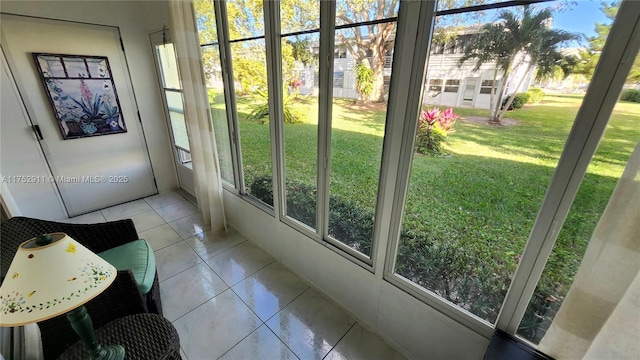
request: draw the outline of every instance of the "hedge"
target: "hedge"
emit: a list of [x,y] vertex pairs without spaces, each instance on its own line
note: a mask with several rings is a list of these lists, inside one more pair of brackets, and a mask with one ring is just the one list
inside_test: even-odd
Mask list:
[[640,103],[640,90],[629,89],[623,91],[621,96],[621,100],[626,101],[638,103]]
[[[428,229],[419,229],[411,230],[403,228],[400,237],[395,272],[413,282],[430,290],[449,301],[485,319],[495,322],[509,286],[512,274],[498,264],[489,264],[454,239],[442,239],[428,233]],[[371,254],[372,233],[374,222],[374,215],[372,211],[361,208],[353,202],[332,194],[330,198],[329,223],[329,232],[331,236],[367,255]],[[529,340],[538,341],[543,337],[562,301],[562,297],[552,291],[554,285],[541,283],[536,290],[519,329]],[[287,180],[286,185],[288,214],[295,214],[296,219],[312,227],[316,228],[316,198],[317,192],[315,187],[295,180]],[[256,178],[250,185],[251,194],[269,205],[273,205],[272,181],[268,174]]]

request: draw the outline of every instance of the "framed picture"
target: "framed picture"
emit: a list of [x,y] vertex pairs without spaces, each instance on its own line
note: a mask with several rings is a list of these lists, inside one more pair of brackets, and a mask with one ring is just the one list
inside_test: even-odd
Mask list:
[[127,132],[125,123],[107,57],[40,53],[32,53],[34,59],[64,140],[93,136],[114,134]]

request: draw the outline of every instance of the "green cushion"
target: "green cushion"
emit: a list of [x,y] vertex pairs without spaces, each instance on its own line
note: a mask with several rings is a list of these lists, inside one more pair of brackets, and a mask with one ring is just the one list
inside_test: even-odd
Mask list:
[[153,251],[147,241],[143,239],[139,239],[97,254],[111,264],[118,270],[124,270],[128,269],[132,270],[133,275],[142,294],[148,293],[152,286],[154,280],[156,268],[155,259]]

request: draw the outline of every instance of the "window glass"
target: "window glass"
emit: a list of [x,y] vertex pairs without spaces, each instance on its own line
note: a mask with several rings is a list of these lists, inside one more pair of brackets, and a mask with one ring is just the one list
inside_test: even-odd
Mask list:
[[231,41],[264,36],[264,27],[263,4],[263,0],[235,0],[226,2],[227,10],[227,15],[229,27],[229,38]]
[[182,93],[178,91],[172,91],[166,90],[165,94],[169,111],[171,125],[175,144],[186,150],[190,150],[184,114]]
[[194,2],[195,15],[200,44],[206,44],[201,47],[201,56],[207,91],[207,96],[211,111],[212,121],[215,134],[220,170],[222,179],[230,184],[235,185],[234,166],[232,156],[231,134],[229,130],[226,108],[222,70],[215,18],[213,1],[209,0],[198,0]]
[[231,43],[231,52],[239,129],[245,186],[246,192],[269,205],[273,206],[272,185],[272,167],[269,122],[271,118],[268,107],[267,79],[266,68],[266,51],[264,39],[243,41]]
[[269,113],[266,62],[266,50],[264,34],[263,0],[238,0],[225,2],[226,7],[230,45],[230,62],[235,92],[235,107],[238,123],[240,155],[243,167],[244,187],[243,191],[268,205],[273,207],[272,168],[270,131],[269,122],[272,117]]
[[[615,215],[605,212],[612,193],[625,168],[631,153],[640,142],[640,97],[634,95],[634,91],[630,86],[628,90],[623,90],[621,100],[616,104],[605,133],[591,162],[567,217],[556,241],[555,245],[518,329],[518,335],[536,344],[542,339],[560,308],[572,284],[590,241],[594,241],[599,237],[594,232],[596,225],[601,226],[614,223]],[[602,262],[611,258],[608,251],[603,253]],[[638,72],[630,75],[629,80],[640,77]],[[619,236],[613,230],[610,236]],[[600,229],[600,241],[604,240]],[[601,274],[606,277],[612,274]]]
[[395,0],[336,0],[336,26],[355,24],[361,22],[379,20],[398,17],[399,1]]
[[442,91],[443,80],[441,79],[431,79],[429,82],[429,90],[438,92]]
[[161,73],[162,77],[163,87],[167,88],[176,89],[181,89],[176,60],[174,47],[172,43],[168,43],[163,45],[156,45],[156,50],[157,54],[161,67]]
[[458,93],[459,83],[460,81],[458,80],[447,80],[444,88],[444,92]]
[[[547,40],[557,31],[577,32],[564,22],[554,20],[571,14],[580,4],[562,10],[552,3],[526,7],[518,6],[484,12],[482,16],[493,20],[485,23],[470,22],[453,32],[442,24],[450,24],[454,20],[437,18],[434,39],[467,35],[471,56],[459,63],[464,53],[444,54],[437,52],[428,56],[428,74],[445,74],[452,80],[458,80],[462,97],[434,96],[426,98],[420,117],[395,268],[395,272],[424,290],[490,323],[495,322],[555,168],[583,97],[576,89],[589,82],[585,76],[555,76],[563,69],[548,66],[548,56],[542,56],[535,67],[524,61],[513,62],[513,70],[505,80],[512,92],[531,92],[530,102],[510,111],[501,109],[502,99],[491,95],[492,85],[501,85],[505,67],[500,67],[491,53],[497,47],[486,46],[488,33],[498,36],[502,49],[513,55],[512,59],[522,59],[521,46],[512,40],[528,39],[526,44],[537,41],[548,46]],[[576,35],[547,49],[551,55],[567,55],[560,50],[578,44]],[[548,20],[537,22],[532,21],[545,8],[550,9]],[[505,12],[512,14],[518,21],[510,23],[499,22]],[[432,76],[429,89],[434,90],[442,84],[438,77]],[[496,79],[482,79],[485,73],[496,74]],[[506,33],[522,35],[517,37],[499,38]],[[525,35],[527,27],[540,30]],[[577,255],[572,253],[566,260],[574,261]],[[538,39],[532,35],[546,34]],[[478,90],[488,87],[488,93]],[[493,89],[497,95],[501,89]]]
[[319,0],[280,0],[281,33],[285,35],[289,33],[310,30],[316,30],[320,28],[320,21],[319,10],[320,4]]
[[224,85],[222,75],[222,68],[220,62],[220,54],[218,45],[205,46],[201,48],[201,53],[206,84],[208,101],[211,109],[211,113],[216,139],[216,144],[218,155],[221,174],[221,178],[231,184],[234,184],[234,176],[230,133],[227,118],[224,90]]
[[[387,107],[388,89],[385,85],[385,76],[391,77],[391,68],[386,68],[387,54],[393,47],[395,38],[396,22],[390,21],[373,26],[356,26],[336,30],[336,45],[343,46],[346,50],[345,58],[334,58],[332,127],[331,140],[329,220],[329,236],[368,257],[371,251],[381,158]],[[337,13],[341,15],[341,9],[358,9],[362,1],[338,1]],[[383,13],[384,17],[395,16],[397,5],[393,2],[385,2],[386,9]],[[366,15],[348,13],[337,18],[337,25]]]
[[[318,89],[317,78],[319,71],[318,49],[319,45],[319,31],[307,34],[282,36],[282,76],[284,88],[283,97],[284,125],[285,179],[286,215],[316,230],[317,208],[317,181]],[[315,0],[282,1],[280,5],[282,29],[299,30],[319,27],[319,1]],[[300,24],[295,27],[290,24]]]
[[212,0],[196,0],[194,3],[196,26],[198,32],[199,42],[201,45],[206,44],[213,44],[218,42],[217,31],[215,20],[214,5]]

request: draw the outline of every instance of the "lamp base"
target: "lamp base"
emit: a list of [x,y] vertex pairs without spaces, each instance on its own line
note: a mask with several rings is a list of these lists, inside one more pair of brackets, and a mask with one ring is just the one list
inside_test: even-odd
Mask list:
[[102,346],[97,356],[92,356],[92,360],[123,360],[125,357],[125,352],[124,348],[120,345],[112,345],[108,346]]
[[78,335],[84,342],[90,355],[90,360],[124,360],[125,356],[125,349],[120,345],[113,345],[102,347],[96,341],[94,334],[92,322],[83,304],[81,306],[67,313],[67,317],[70,322],[71,326]]

